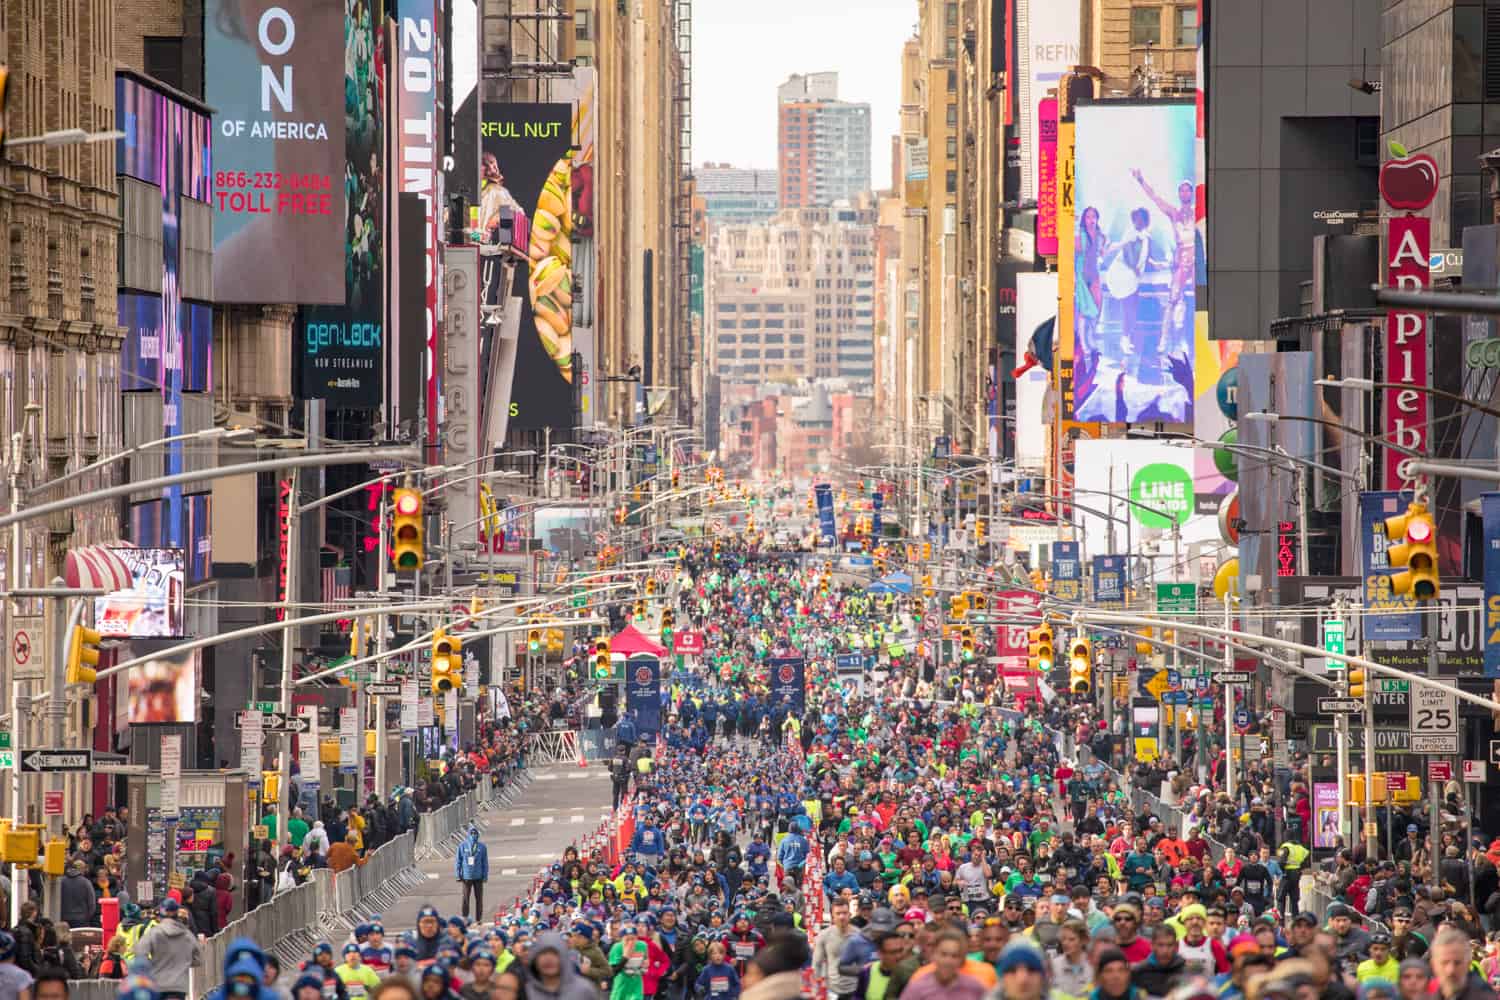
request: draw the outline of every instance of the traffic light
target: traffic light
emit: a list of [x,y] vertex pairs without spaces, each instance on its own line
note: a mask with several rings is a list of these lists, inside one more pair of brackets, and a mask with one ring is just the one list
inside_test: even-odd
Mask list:
[[886,563],[884,555],[877,551],[874,557],[874,566],[877,573],[884,574],[886,570]]
[[349,657],[356,659],[362,657],[362,631],[360,623],[356,621],[352,626],[350,636]]
[[949,617],[956,619],[964,618],[968,611],[968,596],[964,592],[950,597],[950,606]]
[[1387,518],[1384,525],[1387,538],[1391,543],[1387,550],[1390,567],[1402,570],[1389,577],[1392,591],[1399,595],[1410,594],[1415,601],[1426,602],[1437,600],[1440,592],[1437,556],[1435,523],[1425,504],[1413,502],[1408,505],[1406,513]]
[[971,592],[969,598],[970,610],[983,613],[987,608],[987,598],[982,592]]
[[460,645],[457,639],[448,635],[444,630],[439,629],[434,635],[432,643],[431,662],[431,691],[435,694],[442,694],[462,686],[462,660],[459,651]]
[[608,679],[612,676],[612,668],[610,650],[610,642],[608,636],[602,635],[595,639],[593,659],[594,667],[594,678],[603,680]]
[[1347,670],[1346,677],[1349,697],[1364,699],[1366,692],[1366,671],[1364,667],[1351,666]]
[[932,547],[930,542],[924,542],[922,545],[922,558],[925,562],[931,560],[932,556]]
[[806,506],[807,510],[810,514],[814,512],[816,506],[814,497],[810,495],[808,496]]
[[718,558],[721,554],[722,548],[722,543],[718,538],[713,543],[713,555]]
[[1092,655],[1090,642],[1086,638],[1076,637],[1070,642],[1070,655],[1069,670],[1070,674],[1069,689],[1074,693],[1088,693],[1091,688]]
[[78,624],[73,630],[69,640],[66,665],[66,684],[93,684],[96,679],[96,669],[101,655],[100,644],[103,640],[100,632]]
[[528,651],[534,654],[540,651],[542,643],[542,631],[537,625],[537,621],[533,618],[527,634]]
[[1047,673],[1051,671],[1055,662],[1053,630],[1051,624],[1043,623],[1037,630],[1037,665],[1040,672]]
[[671,486],[674,490],[678,488],[680,483],[680,473],[675,468],[671,473]]
[[647,611],[646,603],[639,601],[635,604],[633,613],[635,618],[642,620],[646,619]]
[[660,630],[662,634],[668,634],[672,632],[675,624],[675,612],[669,608],[663,610],[661,616]]
[[645,582],[645,589],[647,597],[653,597],[656,592],[657,584],[654,577],[648,577]]
[[422,512],[423,504],[421,494],[413,489],[401,488],[394,491],[392,557],[394,568],[398,571],[419,571],[422,567],[424,559]]
[[963,659],[969,661],[975,659],[976,649],[973,626],[965,625],[960,630],[960,646]]
[[974,539],[976,545],[982,545],[986,544],[987,538],[987,526],[985,520],[981,518],[976,518],[974,524]]
[[921,581],[923,591],[922,591],[924,598],[931,598],[934,594],[933,582],[931,574],[923,574]]
[[1152,642],[1144,641],[1153,638],[1154,634],[1153,629],[1148,627],[1140,630],[1141,640],[1135,643],[1135,651],[1138,655],[1145,656],[1151,655],[1157,648]]
[[1039,568],[1031,569],[1029,576],[1032,590],[1038,593],[1047,593],[1045,573]]

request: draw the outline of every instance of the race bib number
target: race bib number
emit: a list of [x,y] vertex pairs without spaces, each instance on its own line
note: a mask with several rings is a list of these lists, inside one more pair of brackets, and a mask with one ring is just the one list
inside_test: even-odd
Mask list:
[[710,993],[715,996],[720,995],[727,994],[729,990],[729,979],[725,976],[715,976],[710,978]]
[[754,956],[754,947],[753,943],[747,942],[734,942],[734,949],[737,958],[748,960]]

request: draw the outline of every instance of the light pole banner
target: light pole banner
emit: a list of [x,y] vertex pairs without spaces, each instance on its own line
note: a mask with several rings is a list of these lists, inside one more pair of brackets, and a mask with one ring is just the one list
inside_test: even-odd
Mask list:
[[1052,596],[1064,601],[1079,601],[1082,597],[1082,570],[1080,558],[1079,543],[1071,541],[1054,541],[1052,545],[1051,554]]
[[[1412,492],[1374,491],[1360,494],[1360,545],[1364,616],[1364,638],[1368,640],[1416,640],[1421,638],[1421,619],[1410,596],[1396,596],[1389,587],[1392,571],[1387,553],[1388,542],[1384,529],[1384,519],[1404,511],[1413,498]],[[1488,603],[1489,550],[1486,546],[1487,609]],[[1489,520],[1485,521],[1486,540],[1489,536]]]
[[816,502],[820,533],[820,544],[832,546],[837,544],[837,531],[833,503],[833,496],[830,484],[817,484],[815,488]]
[[1125,593],[1127,569],[1126,555],[1100,555],[1093,558],[1093,598],[1095,604],[1110,606],[1123,606],[1125,599]]
[[1488,678],[1500,678],[1500,492],[1486,492],[1480,497],[1483,528],[1483,571],[1484,593],[1483,629],[1484,645],[1484,676]]
[[639,736],[644,739],[655,735],[661,729],[661,707],[660,662],[657,657],[648,655],[637,655],[628,658],[625,665],[626,689],[626,709],[635,719]]
[[767,663],[771,676],[771,696],[773,706],[789,704],[792,712],[800,717],[805,710],[805,660],[799,656],[786,658],[770,658]]

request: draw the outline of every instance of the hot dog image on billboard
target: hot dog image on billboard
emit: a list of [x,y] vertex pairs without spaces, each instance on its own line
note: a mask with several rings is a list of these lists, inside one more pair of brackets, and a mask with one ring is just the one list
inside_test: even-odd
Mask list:
[[537,333],[544,349],[566,381],[573,382],[572,361],[573,349],[572,326],[572,270],[571,237],[573,229],[573,216],[570,204],[572,166],[570,153],[557,161],[544,184],[532,221],[529,254],[530,258],[529,293]]

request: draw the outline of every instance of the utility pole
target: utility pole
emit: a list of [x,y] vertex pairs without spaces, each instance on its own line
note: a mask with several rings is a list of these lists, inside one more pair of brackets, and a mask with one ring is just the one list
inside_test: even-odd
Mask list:
[[[376,794],[383,795],[388,787],[386,770],[387,708],[389,700],[385,698],[368,699],[375,711],[375,757],[373,770]],[[377,599],[384,604],[386,598],[388,561],[389,557],[385,484],[381,484],[378,504]],[[375,645],[377,653],[383,654],[387,651],[386,616],[383,612],[375,618]],[[375,678],[378,682],[386,681],[386,657],[382,655],[376,662]],[[353,627],[357,630],[363,628],[363,623],[356,621]]]
[[[1338,789],[1338,810],[1340,835],[1344,838],[1344,846],[1349,846],[1350,842],[1348,827],[1350,806],[1348,802],[1349,768],[1348,745],[1349,741],[1348,714],[1341,711],[1335,714],[1336,744],[1336,778]],[[1341,678],[1339,696],[1350,697],[1349,669],[1346,663],[1340,673]],[[1343,597],[1333,599],[1331,614],[1333,619],[1342,621],[1343,617]],[[1372,782],[1368,771],[1365,778],[1367,789]]]
[[[1224,736],[1225,782],[1223,788],[1232,795],[1235,787],[1235,770],[1232,749],[1232,738],[1234,711],[1234,685],[1223,684],[1225,725]],[[1227,635],[1232,629],[1231,596],[1227,590],[1223,600],[1225,637],[1224,644],[1224,671],[1233,670],[1233,650]]]
[[[287,550],[285,570],[285,618],[291,620],[299,613],[297,581],[299,570],[298,548],[300,544],[300,468],[291,471],[291,485],[287,516]],[[283,846],[290,845],[289,819],[291,810],[290,793],[290,766],[296,737],[290,724],[283,732],[278,774],[276,841]],[[281,633],[282,655],[279,704],[278,709],[290,719],[294,717],[291,702],[294,657],[293,648],[296,637],[295,628],[289,627]],[[314,439],[310,432],[307,436],[309,443]]]

